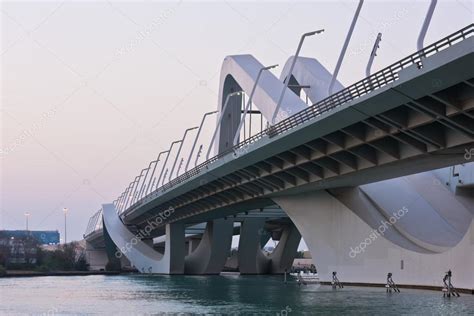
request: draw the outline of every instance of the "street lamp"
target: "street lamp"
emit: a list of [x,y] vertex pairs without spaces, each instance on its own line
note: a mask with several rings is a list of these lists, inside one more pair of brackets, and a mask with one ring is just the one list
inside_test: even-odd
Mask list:
[[224,117],[224,113],[225,113],[231,96],[240,95],[244,92],[240,91],[238,91],[228,94],[224,103],[222,110],[219,114],[219,118],[209,146],[206,156],[206,160],[210,159],[209,158],[210,153],[214,143],[217,133],[220,129],[221,124]]
[[26,220],[26,231],[27,231],[29,230],[28,225],[28,221],[30,214],[29,212],[25,212],[25,215],[24,213]]
[[431,0],[431,2],[427,12],[420,32],[417,41],[417,50],[420,51],[423,49],[424,45],[424,39],[426,34],[434,12],[437,2],[437,0]]
[[250,106],[252,103],[252,99],[259,81],[260,77],[264,70],[268,70],[274,68],[275,68],[279,65],[277,64],[269,66],[265,67],[262,67],[259,71],[252,89],[249,97],[248,102],[244,110],[244,113],[240,121],[235,135],[233,141],[233,145],[235,146],[236,145],[240,135],[240,131],[245,121],[245,118]]
[[333,91],[333,88],[341,66],[348,46],[354,29],[360,13],[364,0],[359,0],[359,3],[355,13],[345,40],[341,51],[334,71],[328,88],[328,96],[332,95]]
[[[158,179],[156,183],[156,189],[158,189],[160,181],[162,178],[163,173],[167,164],[170,154],[174,145],[175,144],[179,143],[183,140],[179,140],[177,141],[173,141],[170,146],[169,151],[168,149],[167,154],[164,162]],[[166,176],[165,174],[165,176],[163,179],[162,185],[164,183]]]
[[153,180],[157,178],[154,178],[154,174],[157,166],[160,160],[161,155],[165,153],[169,152],[169,150],[167,151],[163,151],[159,153],[157,158],[156,160],[151,162],[150,165],[150,167],[152,163],[154,163],[154,167],[148,183],[144,192],[145,195],[149,193],[148,192],[151,184],[151,188],[153,186],[152,181]]
[[127,188],[126,195],[125,203],[124,204],[123,209],[126,210],[129,205],[130,200],[132,197],[133,188],[137,179],[137,176],[129,185]]
[[[146,179],[144,178],[142,182],[142,186],[140,187],[140,183],[141,180],[145,171],[148,172],[149,168],[149,167],[141,170],[140,174],[138,177],[138,181],[136,186],[135,187],[133,195],[132,204],[138,201],[140,196],[141,189]],[[139,190],[139,186],[140,188]]]
[[187,172],[192,155],[194,152],[195,147],[198,139],[205,120],[208,115],[214,114],[218,112],[219,111],[211,111],[213,112],[209,112],[205,113],[203,117],[197,133],[191,150],[185,167],[185,172]]
[[64,243],[67,244],[67,216],[68,208],[64,207],[66,208],[63,208],[64,218],[64,233],[65,231],[64,238]]
[[379,44],[382,38],[382,33],[378,33],[377,37],[374,44],[373,48],[370,55],[368,63],[366,67],[366,77],[369,77],[371,73],[371,68],[376,55],[377,49],[379,48]]
[[178,159],[184,143],[186,137],[189,131],[191,131],[195,129],[199,129],[197,125],[196,127],[194,127],[186,129],[182,139],[178,150],[169,176],[168,181],[171,181],[172,176]]
[[282,91],[272,118],[272,125],[274,124],[282,101],[289,83],[297,59],[303,43],[305,38],[309,36],[311,36],[324,32],[324,29],[306,33],[302,35],[297,49],[293,60],[288,74],[284,83],[285,83],[284,87]]

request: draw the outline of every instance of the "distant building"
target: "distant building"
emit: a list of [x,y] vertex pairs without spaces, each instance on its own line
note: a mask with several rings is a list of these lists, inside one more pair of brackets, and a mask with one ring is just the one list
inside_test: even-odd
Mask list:
[[37,231],[15,230],[0,230],[0,264],[5,266],[18,265],[33,265],[37,263],[38,249],[38,245],[57,245],[59,242],[59,231]]
[[34,238],[38,244],[44,245],[59,244],[60,240],[60,235],[58,231],[42,231],[20,230],[0,230],[0,239],[6,238],[9,239],[14,238],[19,239],[23,238],[30,237]]

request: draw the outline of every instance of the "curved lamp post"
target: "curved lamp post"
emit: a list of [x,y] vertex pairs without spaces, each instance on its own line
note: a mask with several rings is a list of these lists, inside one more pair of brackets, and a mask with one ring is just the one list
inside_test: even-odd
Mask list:
[[336,65],[330,84],[328,88],[328,96],[332,94],[334,85],[339,71],[349,43],[352,36],[353,31],[362,7],[364,0],[359,0],[359,3],[355,13],[352,21],[347,35],[342,49],[337,62]]
[[211,115],[216,113],[219,111],[211,111],[213,112],[209,112],[205,113],[203,117],[197,133],[191,150],[185,167],[185,172],[187,172],[192,156],[193,153],[202,128],[205,120],[208,115]]
[[224,117],[224,114],[226,111],[230,97],[237,95],[240,95],[244,92],[240,91],[239,91],[228,94],[224,103],[222,110],[219,114],[219,118],[214,132],[206,155],[206,160],[209,159],[209,156],[215,140],[217,134],[220,129],[221,124]]
[[[263,71],[278,67],[278,63],[274,65],[269,66],[265,67],[262,67],[259,71],[252,89],[246,106],[244,110],[244,113],[240,121],[235,135],[233,141],[233,143],[234,147],[237,143],[240,135],[240,131],[245,121],[246,114],[250,107],[252,103],[252,99],[254,94],[256,90],[257,85]],[[249,137],[251,136],[250,134]]]
[[183,140],[179,140],[177,141],[173,141],[170,146],[169,151],[168,149],[167,154],[161,170],[160,175],[156,183],[156,188],[160,187],[159,186],[160,181],[162,177],[164,171],[171,152],[174,145],[175,144],[179,143]]
[[[149,169],[149,167],[147,168],[142,169],[138,177],[138,181],[136,186],[135,187],[133,194],[132,204],[136,202],[139,198],[139,193],[141,190],[140,183],[141,178],[143,177],[143,173]],[[140,190],[138,191],[137,191],[139,187],[140,187]],[[142,183],[142,187],[144,182],[144,180]]]
[[429,7],[423,23],[422,28],[418,37],[417,42],[417,50],[419,51],[423,49],[424,45],[424,39],[425,37],[435,9],[437,2],[437,0],[432,0]]
[[378,33],[377,37],[374,44],[373,48],[370,55],[368,63],[366,67],[366,76],[369,77],[371,73],[371,68],[376,55],[377,49],[379,48],[379,44],[382,38],[382,33]]
[[117,213],[119,212],[122,204],[125,192],[121,192],[123,193],[118,197],[116,208]]
[[288,74],[285,81],[283,82],[285,83],[283,88],[275,110],[272,117],[272,125],[274,124],[279,110],[290,80],[295,65],[303,43],[305,38],[309,36],[311,36],[324,32],[324,29],[323,29],[315,31],[306,33],[302,35],[298,46],[293,60]]
[[[139,194],[148,194],[149,191],[148,191],[152,182],[153,177],[156,170],[156,168],[160,160],[161,155],[169,151],[167,150],[168,151],[163,151],[158,154],[157,159],[149,163],[149,169],[154,162],[154,165],[153,170],[148,183],[145,189],[145,186],[143,186],[142,191],[143,192]],[[145,178],[144,182],[146,180],[148,173],[148,171],[146,175],[145,174]],[[144,189],[144,193],[143,191]]]
[[131,184],[131,182],[128,187],[125,190],[123,194],[123,197],[119,211],[120,214],[121,212],[125,210],[124,209],[126,202],[128,198],[128,192],[130,188]]
[[171,181],[172,176],[176,165],[176,163],[179,157],[186,137],[188,133],[189,132],[193,130],[198,129],[198,126],[190,128],[189,128],[185,130],[183,137],[181,140],[181,142],[179,148],[172,166],[168,180],[168,182]]
[[134,180],[134,181],[131,182],[130,189],[125,205],[125,209],[131,205],[132,205],[133,195],[133,190],[137,181],[138,177],[137,175]]

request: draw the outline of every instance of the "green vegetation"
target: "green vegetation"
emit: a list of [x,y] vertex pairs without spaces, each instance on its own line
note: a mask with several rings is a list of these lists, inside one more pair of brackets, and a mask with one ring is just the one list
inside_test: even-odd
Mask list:
[[0,276],[2,276],[6,275],[6,270],[1,264],[0,266]]
[[53,250],[47,250],[33,238],[29,237],[23,238],[0,238],[0,275],[2,270],[33,270],[42,272],[57,271],[88,271],[88,266],[83,248],[76,242],[69,243],[64,245],[59,245]]
[[65,245],[61,245],[58,249],[51,251],[46,251],[38,247],[38,252],[37,265],[36,269],[43,272],[52,271],[88,271],[88,265],[86,261],[85,254],[81,252],[82,253],[77,254],[77,243],[73,242]]

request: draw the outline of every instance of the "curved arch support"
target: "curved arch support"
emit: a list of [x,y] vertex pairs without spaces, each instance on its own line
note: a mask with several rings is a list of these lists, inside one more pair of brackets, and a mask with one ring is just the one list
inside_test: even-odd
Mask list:
[[104,224],[112,240],[121,253],[126,256],[134,267],[143,273],[174,274],[182,274],[184,271],[184,257],[185,253],[184,242],[184,226],[181,224],[166,224],[166,237],[164,254],[160,254],[132,233],[127,228],[120,219],[113,204],[103,204],[103,214]]
[[[331,281],[331,271],[338,271],[342,279],[347,282],[380,283],[388,271],[397,271],[397,278],[401,284],[412,284],[421,280],[428,285],[439,285],[438,276],[449,268],[454,269],[464,277],[461,281],[464,287],[471,288],[472,282],[473,246],[472,239],[474,226],[473,222],[469,220],[470,227],[462,239],[457,245],[442,253],[424,253],[402,246],[395,245],[388,236],[389,231],[396,231],[393,227],[386,230],[383,235],[379,234],[360,217],[337,198],[324,190],[295,195],[280,196],[272,198],[288,215],[301,233],[311,253],[321,281]],[[411,243],[422,250],[424,249],[400,234],[402,242]],[[423,220],[419,226],[429,226],[429,221]],[[416,210],[410,208],[407,215]],[[396,191],[388,193],[396,196]]]
[[[219,94],[218,110],[222,112],[223,104],[228,94],[238,91],[243,91],[249,95],[255,83],[259,70],[264,67],[256,58],[251,55],[234,55],[225,57],[221,68]],[[260,111],[267,121],[271,121],[279,99],[282,90],[285,86],[278,78],[269,71],[264,71],[259,80],[253,98],[253,102]],[[218,144],[218,151],[221,152],[232,147],[233,139],[240,121],[240,109],[242,100],[239,96],[231,100],[227,110],[224,114],[226,119],[222,123],[221,130],[216,144]],[[279,111],[283,115],[278,115],[277,121],[296,113],[306,108],[306,104],[295,94],[289,88],[286,92]]]
[[[400,217],[393,226],[404,236],[409,240],[428,251],[439,253],[443,252],[457,245],[463,238],[471,225],[472,215],[459,200],[456,195],[447,188],[438,180],[432,171],[412,175],[359,186],[361,191],[376,205],[382,215],[386,218],[392,217],[394,213],[405,207],[407,211],[405,216]],[[427,223],[421,226],[420,223]]]

